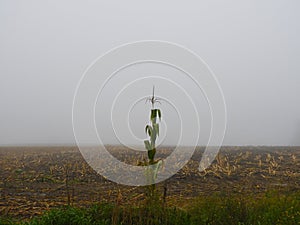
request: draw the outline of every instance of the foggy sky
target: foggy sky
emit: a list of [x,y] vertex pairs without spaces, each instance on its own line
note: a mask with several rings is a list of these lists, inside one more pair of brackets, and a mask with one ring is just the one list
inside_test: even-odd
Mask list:
[[[141,40],[162,40],[177,43],[190,49],[199,55],[210,67],[219,81],[225,97],[227,109],[227,129],[223,145],[300,145],[300,22],[300,2],[295,0],[209,1],[74,1],[21,1],[1,0],[0,6],[0,145],[45,144],[75,144],[72,126],[72,103],[77,84],[85,70],[94,59],[115,47],[122,44]],[[143,138],[144,123],[140,125],[133,125],[133,133]],[[107,143],[117,141],[107,132],[106,137]],[[203,113],[203,127],[207,127],[206,113],[204,108]],[[137,115],[145,115],[144,108],[136,111]],[[176,134],[169,129],[169,135],[176,139]],[[158,90],[158,94],[162,95],[169,90]],[[149,95],[153,85],[149,84]],[[116,79],[114,88],[119,85]],[[201,103],[197,106],[201,111]],[[97,111],[101,114],[101,106]],[[170,112],[169,118],[173,118]]]

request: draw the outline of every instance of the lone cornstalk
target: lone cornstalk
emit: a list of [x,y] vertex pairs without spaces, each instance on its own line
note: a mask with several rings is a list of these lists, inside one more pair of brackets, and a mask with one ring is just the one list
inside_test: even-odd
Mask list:
[[161,120],[161,113],[160,109],[156,108],[155,107],[155,103],[160,103],[159,99],[155,97],[154,91],[155,87],[153,85],[153,90],[152,97],[148,98],[146,102],[150,101],[152,108],[151,107],[150,120],[150,124],[146,124],[145,131],[148,136],[149,136],[149,140],[144,140],[145,148],[147,149],[148,157],[148,163],[149,165],[153,165],[150,170],[148,174],[149,177],[150,175],[151,183],[152,183],[151,187],[150,195],[153,195],[154,193],[155,186],[154,181],[156,177],[161,161],[155,161],[156,147],[156,140],[159,135],[159,126],[158,119]]
[[144,143],[146,148],[148,152],[148,156],[149,164],[151,165],[155,163],[154,159],[156,152],[156,140],[159,135],[159,124],[157,123],[157,119],[161,120],[161,113],[160,109],[156,108],[154,108],[154,106],[156,102],[160,103],[159,99],[155,97],[154,93],[154,89],[155,87],[153,85],[153,92],[152,97],[148,98],[147,101],[149,101],[151,103],[152,107],[150,116],[150,120],[151,124],[146,125],[145,130],[146,134],[148,134],[150,140],[145,140]]

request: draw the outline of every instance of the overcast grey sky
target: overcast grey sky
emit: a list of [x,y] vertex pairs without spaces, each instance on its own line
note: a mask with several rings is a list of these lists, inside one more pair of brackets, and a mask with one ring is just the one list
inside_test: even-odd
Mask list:
[[[231,0],[189,1],[71,1],[34,1],[30,0],[24,1],[0,0],[0,145],[39,144],[75,144],[72,128],[72,102],[77,83],[85,70],[94,59],[116,46],[129,42],[152,39],[168,41],[180,44],[194,51],[208,64],[215,74],[223,90],[226,101],[228,117],[227,130],[223,145],[300,145],[300,21],[300,2],[296,0],[263,0],[235,1]],[[142,139],[144,124],[133,125],[132,131]],[[108,132],[105,140],[109,143],[115,141]],[[204,127],[208,126],[205,121],[206,113],[204,108],[202,115]],[[169,129],[171,138],[167,144],[178,136]],[[145,111],[136,109],[136,116],[145,115]],[[171,112],[165,109],[164,116],[171,118]],[[142,72],[146,68],[135,68]],[[168,93],[157,90],[158,94]],[[150,83],[149,94],[152,88]]]

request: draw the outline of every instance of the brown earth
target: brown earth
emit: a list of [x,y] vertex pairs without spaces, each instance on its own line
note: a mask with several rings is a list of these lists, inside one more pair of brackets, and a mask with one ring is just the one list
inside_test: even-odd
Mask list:
[[[0,215],[7,215],[19,218],[29,218],[38,215],[51,208],[69,204],[83,206],[105,201],[116,201],[121,199],[123,203],[143,200],[146,187],[131,187],[113,183],[94,172],[84,160],[77,147],[0,147]],[[204,172],[198,172],[199,161],[201,157],[202,148],[197,149],[190,162],[171,178],[159,184],[156,189],[162,194],[165,187],[167,195],[166,201],[168,205],[176,204],[186,204],[188,200],[196,196],[215,193],[238,194],[260,194],[269,190],[290,191],[300,190],[300,147],[222,147],[221,152],[212,165]],[[135,164],[147,156],[116,146],[108,146],[110,152],[121,160]],[[158,149],[157,157],[164,158],[171,153],[172,148]]]

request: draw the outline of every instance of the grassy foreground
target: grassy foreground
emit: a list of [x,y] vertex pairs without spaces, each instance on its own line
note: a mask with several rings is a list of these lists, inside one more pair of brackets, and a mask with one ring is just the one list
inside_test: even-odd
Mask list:
[[272,192],[268,192],[260,197],[254,197],[250,195],[238,195],[232,196],[221,194],[199,197],[189,201],[183,208],[167,206],[164,206],[160,200],[149,202],[145,202],[138,205],[126,205],[106,203],[91,206],[86,208],[70,207],[66,207],[53,209],[40,216],[27,221],[16,222],[12,219],[4,218],[0,218],[0,224],[47,225],[72,225],[97,224],[101,225],[114,224],[144,224],[185,225],[190,224],[194,225],[209,224],[214,225],[229,224],[252,224],[257,225],[270,224],[292,224],[290,225],[300,224],[300,192],[284,193]]

